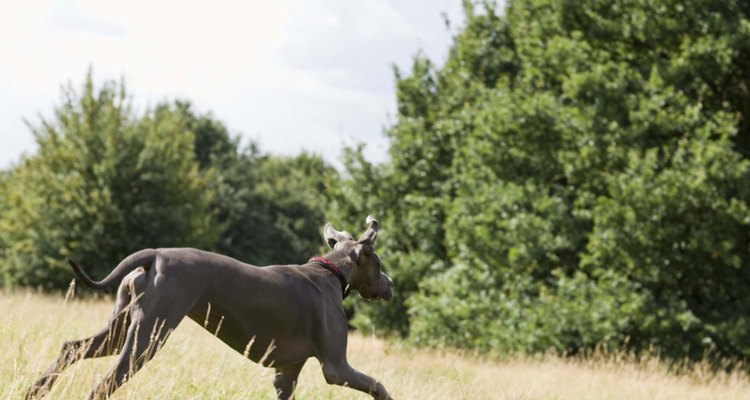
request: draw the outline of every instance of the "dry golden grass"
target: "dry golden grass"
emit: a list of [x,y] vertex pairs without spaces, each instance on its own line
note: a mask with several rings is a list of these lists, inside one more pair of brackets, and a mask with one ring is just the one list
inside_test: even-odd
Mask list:
[[[750,378],[744,373],[713,374],[700,365],[689,374],[673,375],[657,360],[637,363],[624,357],[596,357],[592,360],[563,359],[552,356],[534,358],[520,357],[502,362],[489,362],[447,351],[414,350],[395,342],[355,334],[350,336],[349,359],[353,366],[381,380],[396,399],[625,399],[750,399]],[[156,357],[127,384],[115,393],[114,399],[275,399],[272,383],[273,371],[248,361],[187,319],[179,327]],[[0,310],[4,311],[0,323],[0,352],[4,361],[0,365],[0,390],[4,399],[18,399],[54,358],[65,340],[85,337],[97,331],[111,312],[111,300],[63,300],[62,296],[47,296],[25,293],[0,293]],[[114,361],[113,356],[100,359],[83,361],[69,368],[59,380],[48,399],[76,399],[85,397],[92,385],[104,375]],[[326,385],[317,361],[311,358],[303,370],[297,393],[298,399],[366,399],[370,397],[348,389]]]

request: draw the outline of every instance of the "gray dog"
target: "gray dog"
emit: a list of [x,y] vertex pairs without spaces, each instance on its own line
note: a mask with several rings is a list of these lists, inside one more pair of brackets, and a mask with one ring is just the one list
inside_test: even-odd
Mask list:
[[375,399],[391,399],[384,386],[376,380],[352,368],[346,360],[347,323],[342,301],[351,288],[367,299],[392,300],[394,282],[381,271],[381,261],[373,249],[378,231],[378,222],[368,215],[366,230],[356,242],[348,232],[335,231],[329,223],[324,227],[324,236],[332,251],[303,265],[277,265],[258,268],[218,254],[187,248],[144,249],[128,256],[101,282],[93,282],[73,261],[69,260],[78,278],[91,288],[101,290],[120,282],[114,311],[105,328],[92,337],[64,343],[58,358],[29,390],[26,399],[44,396],[63,370],[80,359],[120,354],[116,365],[90,392],[89,399],[106,398],[153,357],[172,331],[186,315],[251,360],[276,369],[274,384],[279,399],[291,399],[301,367],[310,356],[320,361],[325,379],[329,384],[344,385],[370,394]]

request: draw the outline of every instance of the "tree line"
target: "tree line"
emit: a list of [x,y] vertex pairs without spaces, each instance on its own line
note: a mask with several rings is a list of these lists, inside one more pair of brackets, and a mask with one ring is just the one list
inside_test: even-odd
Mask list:
[[745,2],[720,0],[627,0],[623,1],[509,0],[503,7],[491,2],[464,2],[465,22],[454,38],[447,59],[439,67],[419,53],[408,71],[396,69],[397,109],[394,123],[385,130],[390,142],[389,161],[376,165],[364,158],[361,146],[343,150],[344,168],[338,172],[318,156],[279,157],[262,153],[256,146],[241,147],[219,120],[193,110],[188,102],[167,102],[139,114],[133,112],[123,85],[111,81],[96,89],[89,78],[82,91],[66,90],[54,116],[32,126],[40,149],[0,176],[0,269],[5,286],[65,287],[71,276],[61,260],[73,255],[100,277],[130,251],[143,247],[189,245],[218,251],[256,264],[299,263],[322,249],[319,228],[327,220],[349,231],[360,231],[363,215],[379,215],[383,229],[378,246],[384,266],[397,284],[394,305],[358,304],[358,323],[401,335],[418,344],[463,347],[496,354],[544,352],[551,348],[570,354],[597,346],[638,350],[655,349],[668,356],[698,358],[712,355],[741,359],[750,357],[750,123],[750,7]]
[[138,249],[152,247],[189,246],[212,250],[261,265],[275,263],[299,263],[319,251],[321,242],[318,226],[324,218],[326,188],[337,172],[317,155],[301,154],[295,157],[281,157],[262,154],[254,144],[242,147],[222,123],[207,113],[196,112],[188,101],[164,102],[139,114],[135,112],[123,82],[107,81],[97,88],[90,72],[81,90],[67,86],[52,117],[30,124],[38,147],[37,151],[3,174],[0,207],[0,257],[3,285],[63,289],[72,279],[64,258],[72,257],[90,269],[92,276],[103,277],[124,257]]

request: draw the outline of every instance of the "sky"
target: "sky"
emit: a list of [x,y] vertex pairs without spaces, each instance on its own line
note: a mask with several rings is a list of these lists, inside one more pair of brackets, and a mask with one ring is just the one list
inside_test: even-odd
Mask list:
[[246,143],[254,140],[263,152],[288,156],[310,150],[337,166],[344,145],[366,143],[365,157],[377,163],[387,160],[388,143],[383,129],[393,123],[395,112],[395,82],[392,65],[406,71],[419,50],[440,66],[446,58],[452,38],[464,21],[461,0],[304,0],[244,1],[138,0],[120,1],[98,0],[31,0],[5,3],[0,12],[0,169],[7,169],[37,148],[25,120],[33,124],[43,117],[51,119],[55,105],[60,103],[61,87],[69,83],[79,89],[90,67],[97,82],[123,78],[139,112],[163,100],[189,99],[197,112],[210,112]]

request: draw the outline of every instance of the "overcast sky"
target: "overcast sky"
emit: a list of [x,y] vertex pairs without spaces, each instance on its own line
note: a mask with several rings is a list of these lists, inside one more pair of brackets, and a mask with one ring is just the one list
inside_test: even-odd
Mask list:
[[[89,0],[33,0],[5,3],[0,14],[0,166],[4,170],[18,161],[22,154],[35,152],[34,138],[22,120],[39,121],[38,114],[50,117],[54,106],[59,103],[61,85],[70,82],[78,89],[90,65],[97,81],[124,78],[140,112],[161,100],[181,98],[191,100],[198,112],[210,111],[233,132],[258,142],[262,151],[291,156],[305,149],[322,155],[333,163],[345,144],[368,142],[367,157],[374,161],[386,160],[387,142],[383,132],[395,110],[395,91],[392,64],[407,70],[414,54],[420,50],[438,64],[443,64],[453,35],[464,20],[460,0],[374,0],[172,1],[135,0],[121,1]],[[450,31],[445,28],[443,13],[452,21]]]

